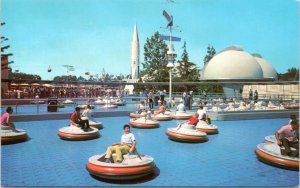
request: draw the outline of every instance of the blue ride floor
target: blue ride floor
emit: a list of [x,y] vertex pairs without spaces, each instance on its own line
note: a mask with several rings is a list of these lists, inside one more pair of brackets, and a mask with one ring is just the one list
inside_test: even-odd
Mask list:
[[140,129],[130,128],[137,138],[137,146],[139,153],[152,156],[157,167],[155,176],[137,181],[121,182],[102,181],[91,176],[86,169],[88,158],[94,155],[104,153],[107,147],[113,143],[118,142],[123,131],[121,127],[129,121],[129,117],[114,117],[112,118],[96,118],[104,124],[104,129],[100,130],[102,136],[98,139],[86,141],[63,141],[57,135],[58,129],[67,125],[69,120],[23,122],[15,124],[18,128],[26,130],[30,137],[29,141],[17,144],[1,146],[1,174],[2,186],[121,186],[239,186],[297,186],[299,182],[299,172],[274,167],[261,162],[257,158],[254,151],[257,145],[263,141],[265,136],[273,134],[282,125],[288,122],[288,119],[271,119],[236,121],[216,121],[212,122],[219,127],[219,135],[208,135],[209,142],[192,144],[176,142],[169,140],[165,133],[166,129],[176,126],[176,120],[160,122],[160,128],[154,129]]

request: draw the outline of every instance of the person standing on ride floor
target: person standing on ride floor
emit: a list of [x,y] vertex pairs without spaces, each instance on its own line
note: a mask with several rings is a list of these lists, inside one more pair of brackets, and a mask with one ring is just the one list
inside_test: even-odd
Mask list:
[[162,101],[164,101],[164,95],[165,97],[164,91],[159,91],[160,99]]
[[152,90],[148,93],[148,100],[149,108],[152,109],[153,107],[153,100],[154,96]]
[[71,125],[75,126],[80,127],[86,132],[90,130],[92,130],[89,125],[89,121],[88,119],[82,120],[80,116],[80,108],[78,107],[76,107],[74,112],[71,114],[70,121],[70,125]]
[[[292,120],[290,124],[282,126],[275,134],[275,137],[279,146],[283,146],[285,150],[281,150],[281,154],[293,157],[299,157],[299,126],[297,121],[296,120]],[[293,151],[292,152],[291,147],[295,148],[295,151]]]
[[254,103],[257,103],[258,99],[258,91],[256,89],[253,96],[254,96]]
[[113,153],[116,153],[116,161],[117,163],[121,163],[123,160],[123,154],[125,154],[129,153],[129,154],[133,153],[136,148],[136,140],[134,134],[133,135],[130,131],[130,126],[126,124],[123,127],[124,134],[121,137],[121,142],[119,143],[112,144],[111,146],[107,148],[107,150],[105,154],[105,162],[107,163],[111,163],[110,157],[111,158]]
[[249,91],[249,100],[253,100],[253,92],[251,88]]
[[191,97],[190,94],[186,94],[184,98],[184,103],[185,107],[189,110],[191,110],[191,103],[190,105],[191,101],[191,99],[190,101]]

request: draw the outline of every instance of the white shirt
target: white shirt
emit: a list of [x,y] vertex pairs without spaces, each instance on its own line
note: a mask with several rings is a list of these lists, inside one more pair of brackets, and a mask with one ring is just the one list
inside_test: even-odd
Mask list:
[[91,109],[85,109],[82,113],[82,117],[87,117],[88,119],[92,119],[92,113]]
[[133,134],[131,133],[127,133],[129,134],[124,133],[121,137],[121,143],[133,144],[133,141],[135,141],[135,138]]
[[185,110],[185,105],[182,103],[181,103],[177,106],[177,110],[181,112],[184,112]]
[[200,110],[200,108],[197,112],[199,115],[198,119],[201,120],[201,119],[205,119],[205,116],[203,115],[206,115],[206,111],[204,110]]

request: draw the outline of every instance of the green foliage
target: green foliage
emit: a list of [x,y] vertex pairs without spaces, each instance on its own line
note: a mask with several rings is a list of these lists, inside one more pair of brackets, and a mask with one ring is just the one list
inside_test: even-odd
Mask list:
[[167,47],[166,43],[162,40],[161,41],[159,32],[156,32],[150,39],[148,38],[146,39],[146,43],[144,46],[144,61],[142,64],[143,66],[143,70],[141,70],[141,76],[143,76],[147,75],[148,79],[148,81],[152,81],[156,82],[158,81],[162,82],[164,81],[168,81],[168,77],[169,73],[168,72],[168,68],[166,67],[167,63],[165,56],[165,55],[167,51]]
[[207,50],[207,55],[205,56],[203,62],[204,60],[204,65],[206,65],[213,57],[216,53],[216,52],[213,46],[210,47],[210,45],[208,45]]
[[179,78],[173,80],[175,81],[188,82],[192,82],[199,81],[199,74],[200,72],[195,63],[189,62],[188,51],[187,53],[186,47],[186,43],[184,42],[183,50],[182,59],[183,60],[178,61],[179,65],[179,66],[175,68],[177,69]]
[[8,77],[9,79],[24,80],[41,80],[41,77],[38,75],[32,74],[28,74],[20,72],[21,73],[13,72],[12,71],[11,67],[9,67],[8,70],[9,72]]
[[[78,79],[76,76],[70,75],[67,76],[65,75],[62,76],[58,76],[54,77],[53,81],[59,81],[57,82],[66,81],[81,81],[82,79],[83,77],[80,76]],[[80,78],[81,80],[79,80]]]
[[278,80],[281,81],[298,81],[299,79],[299,69],[297,69],[294,67],[290,68],[289,68],[287,72],[282,74],[278,74]]

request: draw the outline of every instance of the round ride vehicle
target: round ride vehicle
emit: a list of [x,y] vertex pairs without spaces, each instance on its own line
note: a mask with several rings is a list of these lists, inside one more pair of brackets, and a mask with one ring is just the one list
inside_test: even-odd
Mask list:
[[132,112],[132,114],[131,112],[129,116],[132,118],[138,118],[146,116],[147,113],[145,112],[137,113],[139,112]]
[[170,115],[167,115],[165,114],[160,113],[156,115],[152,115],[151,118],[152,120],[163,121],[171,120],[172,119]]
[[140,155],[137,153],[131,155],[127,154],[123,155],[124,160],[120,163],[115,162],[115,154],[113,154],[111,159],[112,163],[105,163],[105,154],[95,155],[89,158],[86,167],[90,174],[97,177],[105,179],[114,180],[129,180],[141,178],[151,174],[155,172],[156,164],[155,166],[154,159],[150,156],[144,155]]
[[101,99],[96,99],[98,100],[94,101],[94,104],[97,105],[102,105],[107,103],[105,101]]
[[276,135],[269,135],[264,138],[264,143],[277,143],[275,136]]
[[103,109],[109,109],[116,108],[119,106],[110,104],[105,104],[105,105],[100,108]]
[[[282,168],[299,171],[299,157],[292,157],[284,155],[281,154],[281,150],[280,146],[277,145],[277,143],[259,143],[255,151],[256,154],[259,160],[268,164]],[[293,150],[295,148],[291,148],[293,152]]]
[[[88,104],[80,104],[82,105],[77,105],[78,108],[82,109],[86,109],[87,105]],[[92,108],[90,109],[94,109],[96,107],[93,105],[88,105]]]
[[207,134],[204,132],[203,132],[196,130],[194,126],[187,123],[184,123],[175,128],[168,128],[166,132],[166,133],[172,141],[173,140],[181,142],[204,142],[208,141]]
[[94,118],[88,117],[82,117],[80,118],[84,120],[87,119],[89,120],[89,126],[94,128],[101,129],[103,128],[103,126],[102,122],[97,122],[99,121],[94,120]]
[[1,144],[3,145],[8,144],[12,144],[26,141],[28,138],[28,136],[25,130],[19,129],[14,130],[11,126],[9,126],[1,125],[1,134],[0,132],[1,138]]
[[58,134],[59,137],[64,140],[78,141],[87,140],[95,139],[100,137],[100,134],[98,129],[96,128],[90,128],[91,130],[86,132],[82,129],[80,127],[74,126],[67,126],[69,127],[64,127],[59,129]]
[[184,120],[188,119],[192,117],[193,113],[184,112],[176,111],[173,113],[171,113],[171,118],[175,119],[179,119]]
[[126,103],[126,101],[122,99],[119,98],[115,100],[111,103],[118,106],[124,106]]
[[204,133],[211,134],[218,134],[218,128],[217,126],[212,124],[208,124],[206,121],[200,120],[199,121],[197,124],[196,129],[199,131],[206,132]]
[[156,120],[151,120],[147,119],[144,117],[139,117],[141,118],[136,118],[130,119],[130,122],[129,123],[132,127],[137,128],[158,128],[159,126],[159,122],[155,121]]
[[74,101],[70,100],[71,99],[66,99],[67,100],[63,101],[63,104],[74,104]]

